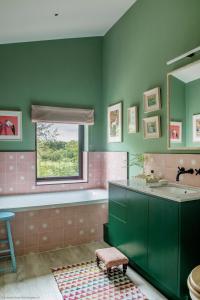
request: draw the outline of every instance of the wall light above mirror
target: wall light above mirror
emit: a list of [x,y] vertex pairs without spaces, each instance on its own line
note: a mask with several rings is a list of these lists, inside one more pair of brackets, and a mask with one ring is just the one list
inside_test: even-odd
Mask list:
[[200,150],[200,60],[173,71],[167,75],[168,93],[168,114],[167,118],[168,124],[168,149],[173,150]]

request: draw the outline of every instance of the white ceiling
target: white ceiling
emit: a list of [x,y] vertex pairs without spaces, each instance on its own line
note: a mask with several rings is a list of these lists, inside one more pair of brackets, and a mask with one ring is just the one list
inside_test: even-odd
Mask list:
[[195,62],[187,65],[183,67],[172,72],[171,74],[180,80],[186,83],[188,83],[192,81],[196,80],[200,78],[200,60],[199,60]]
[[[103,36],[112,26],[132,5],[137,0],[0,0],[0,44],[18,42],[43,40],[63,38],[69,38],[95,36]],[[55,17],[55,13],[59,13],[59,16]]]

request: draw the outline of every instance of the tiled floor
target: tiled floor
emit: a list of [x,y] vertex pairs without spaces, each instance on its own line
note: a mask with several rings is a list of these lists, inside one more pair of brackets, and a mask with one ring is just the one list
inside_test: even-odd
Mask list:
[[[53,267],[57,267],[89,260],[94,258],[94,253],[95,249],[107,246],[105,243],[92,243],[78,246],[70,246],[70,247],[54,251],[34,254],[18,257],[17,261],[18,265],[17,274],[11,273],[0,276],[0,299],[37,300],[63,300],[59,292],[50,268]],[[138,286],[148,298],[150,300],[162,300],[167,299],[135,272],[132,269],[128,268],[127,274]]]

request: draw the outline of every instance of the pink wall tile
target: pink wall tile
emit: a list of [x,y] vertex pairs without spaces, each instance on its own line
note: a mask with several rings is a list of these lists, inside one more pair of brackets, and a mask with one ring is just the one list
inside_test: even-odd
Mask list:
[[0,225],[0,239],[5,239],[6,237],[6,231],[5,224],[1,222]]
[[[46,251],[70,245],[76,245],[92,241],[103,240],[103,224],[107,222],[107,204],[93,204],[95,205],[80,206],[61,208],[59,208],[60,214],[56,213],[56,209],[43,209],[35,211],[24,212],[16,213],[16,215],[12,222],[12,232],[14,241],[15,249],[17,255],[22,255],[34,252]],[[5,230],[2,223],[0,229],[0,235],[5,237]]]
[[36,157],[35,152],[2,152],[0,155],[0,194],[12,194],[57,191],[68,190],[107,187],[107,182],[110,180],[118,180],[127,178],[127,152],[88,152],[88,183],[67,184],[47,185],[37,186],[35,180],[35,171]]
[[[15,218],[12,222],[12,230],[16,254],[21,255],[33,252],[46,251],[70,245],[75,245],[92,241],[98,241],[103,239],[103,224],[107,222],[108,214],[108,208],[106,204],[95,204],[93,205],[68,207],[56,209],[42,209],[34,211],[22,212],[17,212]],[[127,179],[127,152],[89,152],[88,157],[88,183],[64,184],[37,186],[35,182],[35,165],[36,161],[35,152],[0,152],[0,195],[10,194],[31,193],[38,193],[56,191],[62,191],[93,188],[106,188],[109,180]],[[2,224],[0,224],[0,238],[5,236],[5,230]]]
[[[148,174],[150,170],[154,170],[156,175],[162,175],[162,177],[167,179],[168,181],[172,182],[176,182],[176,178],[178,166],[183,167],[187,168],[185,169],[192,168],[200,168],[200,155],[196,154],[145,154],[145,170]],[[189,174],[185,174],[180,176],[180,183],[182,184],[200,187],[200,176],[193,175]]]
[[5,172],[4,171],[0,173],[0,184],[1,186],[6,184],[6,179]]
[[45,251],[54,249],[59,248],[63,248],[64,244],[64,229],[63,227],[58,231],[50,231],[43,233],[40,232],[38,236],[39,247],[39,251]]
[[1,152],[0,155],[0,161],[3,162],[6,160],[6,153],[5,152]]
[[33,231],[34,232],[30,231],[25,231],[24,240],[24,246],[25,248],[30,247],[28,248],[38,247],[38,233]]
[[5,152],[5,156],[4,157],[6,162],[15,161],[16,161],[17,152]]
[[[11,223],[12,232],[15,248],[16,255],[22,255],[34,252],[39,252],[51,250],[71,245],[76,245],[93,241],[99,241],[103,239],[103,224],[107,222],[107,218],[108,204],[95,204],[93,205],[89,205],[59,208],[60,213],[56,213],[56,209],[43,209],[34,211],[22,212],[17,213]],[[4,238],[6,237],[4,224],[0,222],[0,238]]]
[[[25,254],[24,252],[24,248],[17,248],[15,245],[15,255],[17,256],[21,256]],[[26,251],[26,253],[30,253],[32,251]]]
[[63,246],[65,247],[71,245],[77,245],[78,243],[78,237],[76,233],[76,227],[74,226],[70,227],[70,230],[67,225],[66,227],[65,225],[64,229],[64,233]]

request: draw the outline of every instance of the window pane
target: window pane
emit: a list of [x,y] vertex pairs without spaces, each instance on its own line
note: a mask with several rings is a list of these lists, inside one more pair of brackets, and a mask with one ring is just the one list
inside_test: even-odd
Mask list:
[[37,178],[58,177],[74,177],[79,176],[79,126],[77,125],[62,124],[50,123],[37,123]]

